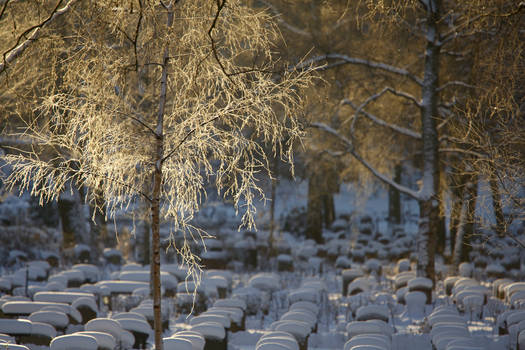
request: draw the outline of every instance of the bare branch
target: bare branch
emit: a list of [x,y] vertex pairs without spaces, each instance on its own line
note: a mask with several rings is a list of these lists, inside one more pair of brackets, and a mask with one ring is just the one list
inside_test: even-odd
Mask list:
[[332,53],[333,54],[320,55],[304,61],[291,68],[300,69],[309,68],[315,64],[320,62],[332,60],[338,60],[337,62],[312,68],[316,70],[320,71],[346,64],[363,65],[372,68],[381,70],[408,78],[417,84],[421,86],[423,85],[423,80],[419,78],[405,69],[393,66],[380,62],[372,61],[360,58],[351,57],[342,54]]
[[438,92],[441,91],[450,86],[459,86],[475,89],[479,87],[466,83],[462,81],[450,81],[440,86],[437,90]]
[[359,155],[355,150],[353,145],[351,141],[329,126],[323,123],[314,122],[310,126],[324,131],[334,136],[343,143],[347,151],[357,160],[364,166],[375,176],[380,180],[386,184],[393,187],[399,191],[417,200],[421,200],[420,199],[419,193],[409,188],[399,184],[381,173]]
[[[3,61],[0,65],[0,73],[2,73],[10,63],[26,50],[29,45],[39,37],[41,29],[47,26],[51,23],[57,18],[69,11],[72,4],[77,0],[69,0],[64,7],[58,9],[58,7],[62,1],[60,1],[47,19],[41,23],[30,28],[23,32],[19,37],[15,45],[7,51],[3,53]],[[27,34],[27,39],[22,42],[21,41],[24,36],[25,38]]]
[[359,107],[355,106],[350,100],[346,99],[340,102],[343,104],[349,105],[356,110],[356,114],[358,113],[362,114],[369,119],[375,123],[381,126],[389,128],[399,133],[419,140],[422,138],[421,134],[412,130],[390,123],[389,123],[378,117],[362,109],[359,110]]

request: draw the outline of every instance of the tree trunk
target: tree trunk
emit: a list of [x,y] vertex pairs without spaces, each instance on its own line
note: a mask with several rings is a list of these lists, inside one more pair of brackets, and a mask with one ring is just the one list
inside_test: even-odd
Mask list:
[[[160,267],[160,207],[161,189],[163,180],[162,169],[162,165],[164,154],[164,144],[163,125],[167,91],[167,75],[169,56],[169,49],[166,43],[163,57],[161,79],[161,88],[159,102],[159,108],[157,116],[157,123],[155,132],[156,136],[156,148],[154,158],[155,169],[154,169],[152,194],[151,198],[152,256],[150,268],[153,281],[153,301],[155,344],[155,350],[163,350],[162,333],[161,292]],[[170,28],[173,22],[173,14],[172,9],[168,6],[167,13],[167,27]]]
[[309,238],[314,240],[318,243],[322,243],[322,211],[323,207],[322,198],[320,191],[320,185],[318,177],[315,173],[311,173],[309,177],[308,188],[307,216],[307,221],[306,236]]
[[[400,193],[397,189],[390,185],[388,190],[389,200],[389,224],[397,225],[401,223],[401,206]],[[394,168],[394,181],[399,184],[401,183],[402,168],[401,164],[397,164]]]
[[94,257],[94,261],[97,261],[102,255],[103,250],[108,239],[107,225],[105,213],[106,209],[105,201],[101,194],[98,190],[95,195],[96,205],[102,210],[96,210],[94,206],[90,205],[90,231],[91,247],[93,247],[95,252]]
[[326,191],[322,196],[324,221],[325,227],[329,228],[335,219],[335,206],[334,202],[333,193],[329,191]]
[[434,264],[436,235],[439,222],[439,169],[438,146],[438,136],[436,124],[436,119],[438,115],[438,83],[440,50],[438,30],[438,24],[440,13],[440,0],[429,0],[427,10],[426,39],[427,39],[424,68],[424,76],[422,90],[422,106],[421,110],[423,153],[423,182],[421,191],[419,234],[417,274],[435,280],[435,273]]
[[501,199],[499,188],[497,181],[494,177],[489,178],[489,182],[491,193],[493,208],[496,221],[496,232],[499,237],[503,237],[505,235],[506,229],[505,217],[504,217]]
[[276,155],[274,155],[273,162],[272,176],[271,183],[271,192],[270,215],[270,221],[269,246],[269,251],[273,253],[274,239],[275,231],[276,227],[275,216],[275,203],[277,199],[276,197],[277,179],[279,175],[279,157]]
[[454,174],[452,177],[452,205],[450,221],[450,238],[451,250],[452,254],[455,250],[456,236],[459,230],[459,226],[461,222],[461,218],[463,205],[463,198],[464,188],[466,180],[466,176],[462,174]]
[[86,243],[88,234],[86,224],[84,210],[78,190],[69,188],[61,194],[58,199],[58,210],[62,225],[63,241],[63,248],[65,249],[72,248],[75,244]]
[[466,209],[465,222],[463,226],[464,232],[463,243],[461,246],[461,252],[460,261],[465,262],[469,261],[469,254],[472,250],[472,246],[471,241],[474,235],[476,202],[477,198],[478,178],[477,174],[472,174],[469,180],[466,185],[465,192],[465,201]]

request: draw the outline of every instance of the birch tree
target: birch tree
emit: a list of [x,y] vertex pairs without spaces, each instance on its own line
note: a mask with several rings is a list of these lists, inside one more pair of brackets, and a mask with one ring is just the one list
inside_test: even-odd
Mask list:
[[[55,157],[47,159],[35,151],[4,156],[13,170],[5,180],[7,186],[29,191],[43,202],[55,200],[69,183],[90,189],[85,198],[100,210],[97,198],[101,193],[107,201],[105,210],[110,218],[119,210],[140,210],[139,201],[147,202],[151,211],[153,296],[155,348],[162,349],[160,275],[160,222],[167,219],[172,225],[171,239],[183,236],[182,245],[172,245],[197,281],[201,265],[191,248],[191,241],[199,242],[206,233],[190,223],[205,196],[205,184],[212,182],[220,194],[232,198],[236,208],[242,215],[242,226],[254,227],[255,197],[263,194],[255,177],[260,171],[270,171],[263,144],[269,144],[284,159],[292,163],[292,145],[303,133],[297,118],[301,101],[300,91],[310,83],[307,73],[288,70],[274,58],[272,42],[279,37],[278,30],[264,11],[250,9],[240,1],[136,1],[119,4],[109,1],[79,2],[68,8],[69,33],[59,50],[62,58],[59,81],[48,94],[36,97],[35,116],[48,118],[46,125],[28,124],[22,133],[33,141],[58,150]],[[56,29],[50,24],[44,31],[49,35]],[[5,61],[15,71],[17,60]]]

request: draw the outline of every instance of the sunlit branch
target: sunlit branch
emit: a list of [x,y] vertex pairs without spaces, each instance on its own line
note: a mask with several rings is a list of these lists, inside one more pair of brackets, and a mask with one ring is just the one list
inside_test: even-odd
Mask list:
[[[35,41],[39,37],[41,29],[45,27],[51,23],[56,19],[67,12],[68,12],[72,4],[77,0],[69,0],[63,8],[58,8],[62,2],[62,0],[60,0],[57,5],[48,18],[41,23],[30,28],[26,30],[18,37],[17,41],[14,46],[3,53],[3,61],[0,65],[0,73],[4,71],[8,65],[13,61],[28,48],[31,43]],[[25,36],[26,40],[22,41]]]

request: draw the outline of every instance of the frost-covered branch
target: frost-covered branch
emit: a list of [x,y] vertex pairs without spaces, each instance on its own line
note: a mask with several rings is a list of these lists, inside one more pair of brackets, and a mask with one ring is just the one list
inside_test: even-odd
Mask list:
[[334,129],[327,125],[323,123],[316,122],[310,124],[310,126],[324,131],[335,137],[344,144],[345,147],[348,152],[375,176],[380,180],[386,184],[393,187],[402,193],[406,194],[414,199],[419,200],[420,198],[419,193],[409,188],[399,184],[381,173],[376,169],[356,152],[352,143],[349,139],[342,135]]
[[341,104],[349,105],[356,110],[356,114],[360,113],[370,120],[377,124],[381,126],[386,127],[399,133],[416,139],[421,139],[421,134],[412,130],[387,122],[380,118],[356,106],[348,99],[341,100]]
[[[332,53],[330,54],[317,56],[304,61],[295,66],[296,69],[303,69],[312,67],[314,71],[315,69],[320,71],[346,64],[363,65],[372,68],[381,70],[408,78],[422,87],[423,83],[423,80],[408,71],[408,70],[383,63],[360,58],[352,57],[342,54]],[[331,60],[339,60],[334,63],[313,67],[316,64],[326,61],[330,61]]]
[[[13,61],[29,47],[29,45],[39,37],[41,29],[47,26],[51,23],[56,19],[70,10],[71,6],[76,0],[69,0],[62,8],[58,8],[62,1],[60,1],[47,19],[37,25],[33,26],[22,33],[19,37],[15,45],[3,53],[3,61],[0,65],[0,73],[4,71],[8,65]],[[21,39],[25,37],[26,38],[23,42]],[[7,5],[7,1],[6,3],[3,5]]]
[[284,20],[283,19],[282,13],[272,4],[268,2],[263,0],[258,0],[267,7],[274,15],[275,20],[283,27],[292,32],[307,38],[311,38],[312,36],[310,33],[293,25],[292,25]]
[[438,93],[440,91],[441,91],[450,86],[460,86],[473,89],[478,88],[474,85],[473,85],[466,83],[462,81],[450,81],[437,88]]

